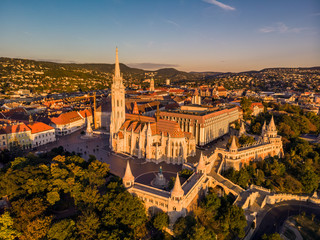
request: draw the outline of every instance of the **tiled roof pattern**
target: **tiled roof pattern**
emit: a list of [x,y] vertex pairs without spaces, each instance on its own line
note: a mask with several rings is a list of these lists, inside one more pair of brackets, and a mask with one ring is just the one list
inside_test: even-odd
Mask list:
[[132,131],[132,129],[135,133],[139,133],[148,123],[150,123],[150,127],[151,129],[152,135],[159,135],[163,134],[167,137],[170,133],[170,137],[178,138],[185,137],[192,138],[192,134],[189,135],[189,134],[182,131],[178,123],[173,121],[168,120],[160,119],[156,122],[156,119],[152,117],[140,116],[141,115],[126,114],[126,120],[121,127],[120,130]]
[[59,125],[69,124],[69,123],[77,121],[82,119],[82,117],[75,111],[71,111],[73,112],[62,113],[59,117],[55,117],[51,118],[51,120],[54,124]]
[[26,125],[31,129],[31,133],[33,134],[45,131],[51,130],[55,129],[54,128],[44,123],[40,122],[36,122]]
[[78,112],[80,113],[79,114],[84,118],[92,116],[92,112],[91,109],[86,109]]
[[32,131],[23,123],[19,123],[21,124],[9,125],[4,128],[4,130],[7,134],[12,133],[17,133],[21,132]]

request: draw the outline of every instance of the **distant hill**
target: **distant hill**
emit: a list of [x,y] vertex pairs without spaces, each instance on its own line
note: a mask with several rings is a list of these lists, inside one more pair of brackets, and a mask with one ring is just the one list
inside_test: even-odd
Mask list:
[[[84,63],[86,64],[66,64],[75,67],[85,68],[85,69],[103,72],[110,73],[114,72],[115,64],[106,64],[102,63],[98,64]],[[141,74],[145,72],[144,70],[135,68],[128,67],[127,65],[120,63],[120,68],[121,72],[126,73]]]

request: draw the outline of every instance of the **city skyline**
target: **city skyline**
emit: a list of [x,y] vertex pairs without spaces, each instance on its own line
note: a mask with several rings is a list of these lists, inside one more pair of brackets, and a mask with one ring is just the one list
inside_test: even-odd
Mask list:
[[91,63],[113,63],[114,49],[118,46],[122,62],[128,66],[151,70],[167,67],[172,67],[185,71],[231,71],[236,72],[254,70],[258,70],[269,67],[306,67],[319,66],[320,52],[318,41],[320,34],[319,28],[320,4],[316,0],[302,1],[268,1],[264,2],[223,0],[166,1],[156,2],[142,1],[134,2],[117,0],[89,2],[85,1],[57,1],[53,2],[43,1],[1,1],[0,6],[0,29],[3,34],[0,37],[0,48],[1,56],[60,62]]

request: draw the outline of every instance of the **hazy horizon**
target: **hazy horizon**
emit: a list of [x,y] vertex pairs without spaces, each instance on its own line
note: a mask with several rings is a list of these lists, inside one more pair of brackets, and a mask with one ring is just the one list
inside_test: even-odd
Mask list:
[[[265,67],[258,69],[251,69],[240,71],[219,71],[211,70],[197,71],[191,70],[189,71],[180,69],[179,66],[172,65],[168,66],[169,64],[144,63],[124,63],[120,61],[120,64],[123,64],[131,68],[135,68],[140,69],[147,71],[154,71],[166,68],[173,68],[182,71],[190,73],[191,72],[220,72],[225,73],[229,72],[232,73],[236,73],[254,71],[260,71],[264,69],[271,68],[307,68],[320,67],[320,65],[308,66],[277,66]],[[103,62],[85,62],[65,61],[57,59],[37,59],[18,57],[0,56],[0,57],[7,58],[19,59],[36,61],[43,62],[49,62],[61,64],[114,64],[114,61],[113,63]],[[161,66],[157,68],[153,68],[139,67],[140,64],[145,64],[158,65]]]

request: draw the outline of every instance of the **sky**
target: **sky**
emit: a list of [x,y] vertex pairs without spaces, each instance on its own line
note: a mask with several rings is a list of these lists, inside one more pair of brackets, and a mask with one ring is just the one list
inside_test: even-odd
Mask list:
[[303,67],[320,66],[320,0],[314,0],[128,0],[0,0],[0,56],[62,62],[89,63],[114,63],[116,45],[119,49],[119,60],[129,66],[152,70],[167,67],[172,67],[185,71],[201,71],[236,72],[262,69],[269,67]]

